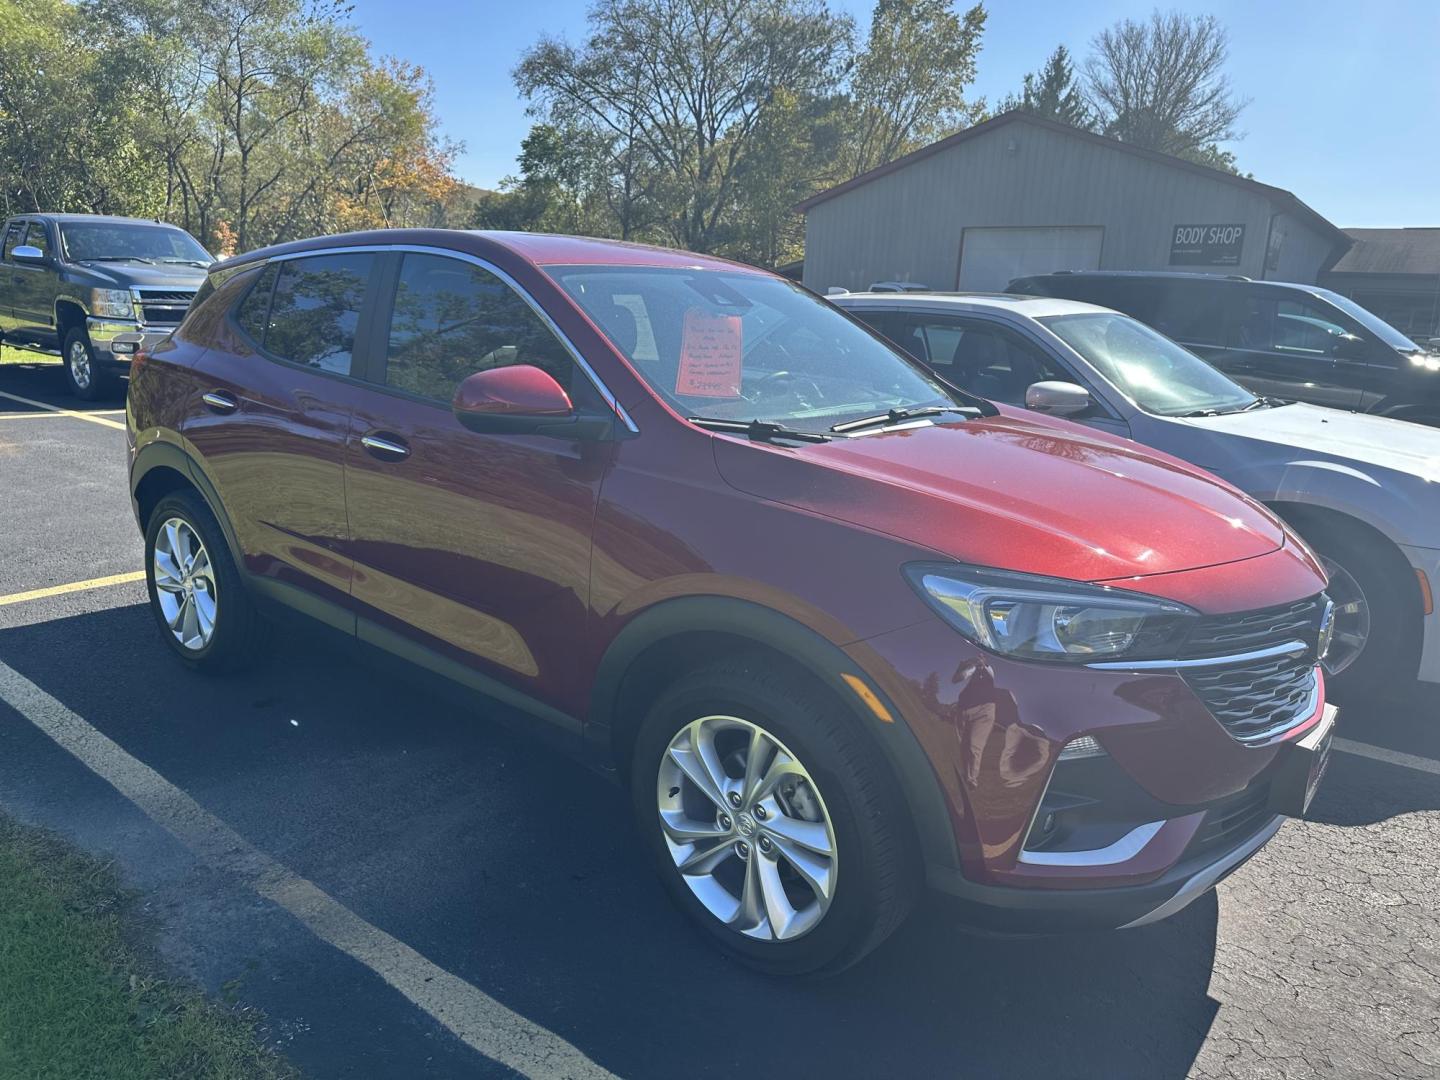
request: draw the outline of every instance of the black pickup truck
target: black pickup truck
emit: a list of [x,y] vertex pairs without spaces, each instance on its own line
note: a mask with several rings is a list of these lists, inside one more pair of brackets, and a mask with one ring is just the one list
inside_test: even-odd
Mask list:
[[0,341],[9,346],[60,355],[71,391],[83,399],[94,399],[115,392],[135,350],[159,341],[181,322],[213,259],[197,240],[178,227],[152,221],[115,217],[42,213],[11,217],[0,232]]

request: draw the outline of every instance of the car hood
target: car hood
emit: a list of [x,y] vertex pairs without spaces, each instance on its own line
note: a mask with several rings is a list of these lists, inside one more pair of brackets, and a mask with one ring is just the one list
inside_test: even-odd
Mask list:
[[1179,460],[1069,423],[1007,411],[998,416],[951,424],[921,426],[789,449],[717,435],[714,454],[722,477],[738,490],[896,536],[967,563],[1080,580],[1097,581],[1170,573],[1260,556],[1284,546],[1285,530],[1268,511],[1227,484]]
[[132,287],[173,287],[179,289],[198,289],[203,283],[207,275],[207,270],[197,267],[166,265],[155,266],[139,263],[85,262],[75,264],[83,269],[88,277],[93,278],[97,287],[127,288]]
[[1419,477],[1431,483],[1440,482],[1440,430],[1417,423],[1296,403],[1287,406],[1209,417],[1180,419],[1181,423],[1212,433],[1223,433],[1300,450],[1330,460],[1377,466]]

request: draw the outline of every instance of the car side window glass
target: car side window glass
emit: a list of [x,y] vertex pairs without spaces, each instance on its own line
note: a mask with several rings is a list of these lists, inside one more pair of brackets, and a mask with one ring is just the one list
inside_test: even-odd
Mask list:
[[474,372],[511,365],[533,365],[547,372],[568,392],[575,386],[574,361],[562,343],[524,299],[499,277],[473,264],[448,257],[424,254],[405,254],[399,275],[387,344],[386,385],[422,397],[449,403],[459,383]]
[[1223,287],[1172,283],[1160,287],[1156,297],[1153,315],[1147,320],[1154,329],[1183,344],[1221,346],[1225,343],[1225,311]]
[[1355,330],[1345,325],[1331,310],[1292,297],[1252,295],[1245,297],[1231,342],[1234,347],[1306,358],[1334,358],[1348,336]]
[[335,374],[350,375],[360,314],[375,258],[371,253],[343,253],[289,260],[280,264],[262,344],[267,353],[291,362]]
[[269,312],[274,284],[278,271],[278,264],[272,263],[264,268],[236,308],[235,317],[237,323],[245,334],[257,345],[263,347],[265,334],[269,321]]
[[8,227],[5,234],[3,245],[3,257],[4,261],[10,261],[13,248],[19,245],[25,222],[12,222]]
[[899,343],[908,349],[907,339],[917,336],[923,343],[931,367],[954,384],[986,399],[1023,406],[1027,388],[1035,382],[1051,380],[1075,381],[1038,347],[1011,331],[987,322],[972,320],[917,318],[910,321]]
[[32,222],[26,236],[24,243],[40,250],[43,254],[48,256],[50,249],[49,239],[44,225],[39,222]]

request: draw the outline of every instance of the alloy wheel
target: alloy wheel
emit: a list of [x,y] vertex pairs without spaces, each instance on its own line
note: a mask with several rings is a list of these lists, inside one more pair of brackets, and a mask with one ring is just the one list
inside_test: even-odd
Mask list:
[[671,741],[660,764],[657,789],[659,818],[666,846],[685,883],[710,914],[740,934],[759,940],[792,940],[816,928],[835,898],[838,856],[834,827],[817,786],[799,759],[775,736],[754,723],[732,716],[706,716],[685,726]]
[[1354,576],[1340,564],[1322,555],[1320,560],[1329,578],[1327,592],[1335,606],[1335,626],[1326,666],[1332,676],[1337,675],[1353,664],[1364,650],[1371,631],[1371,620],[1369,603],[1361,586]]
[[71,343],[67,360],[70,369],[70,373],[76,387],[82,391],[90,388],[92,380],[92,373],[90,353],[84,341],[77,339]]
[[183,648],[193,651],[201,650],[208,644],[214,632],[217,607],[217,595],[213,568],[207,551],[197,532],[183,518],[171,517],[162,524],[155,538],[152,562],[157,602],[168,627]]

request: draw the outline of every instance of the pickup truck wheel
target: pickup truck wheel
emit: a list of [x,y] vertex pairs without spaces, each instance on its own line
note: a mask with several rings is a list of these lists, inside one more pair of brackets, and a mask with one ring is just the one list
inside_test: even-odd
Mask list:
[[73,395],[84,400],[96,400],[107,395],[112,389],[112,377],[101,370],[95,360],[94,351],[85,331],[79,327],[69,331],[64,340],[63,357],[66,380]]

